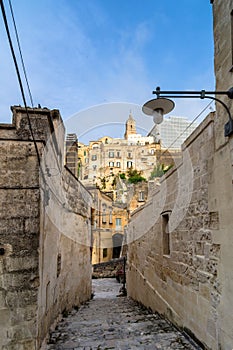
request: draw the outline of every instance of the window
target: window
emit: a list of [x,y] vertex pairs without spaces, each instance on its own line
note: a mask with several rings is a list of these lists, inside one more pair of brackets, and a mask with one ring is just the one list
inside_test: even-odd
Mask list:
[[120,151],[117,151],[116,156],[118,158],[122,157],[121,156],[121,155]]
[[132,152],[128,152],[127,155],[128,158],[132,158]]
[[86,156],[86,151],[84,151],[84,156]]
[[154,149],[151,149],[151,155],[154,155],[155,151]]
[[97,155],[92,155],[92,159],[91,157],[92,161],[98,160],[97,159]]
[[93,170],[95,171],[97,169],[97,165],[93,165]]
[[116,162],[116,167],[121,167],[121,163],[120,162]]
[[133,165],[132,161],[127,161],[127,168],[132,168],[133,166]]
[[113,151],[109,151],[109,158],[114,158],[114,152]]
[[91,225],[94,226],[95,224],[95,209],[93,208],[91,208]]
[[112,210],[110,210],[109,215],[109,224],[112,224],[113,223],[112,218]]
[[114,167],[114,162],[109,162],[109,167]]
[[102,216],[102,223],[106,223],[106,209],[104,206]]
[[171,214],[167,212],[162,214],[162,226],[163,248],[163,254],[166,255],[170,255],[170,241],[169,224],[169,214]]
[[109,249],[105,248],[103,250],[103,258],[106,258],[108,254],[108,250]]
[[139,191],[138,201],[141,202],[145,201],[145,198],[144,191]]
[[116,230],[121,230],[121,218],[116,218]]

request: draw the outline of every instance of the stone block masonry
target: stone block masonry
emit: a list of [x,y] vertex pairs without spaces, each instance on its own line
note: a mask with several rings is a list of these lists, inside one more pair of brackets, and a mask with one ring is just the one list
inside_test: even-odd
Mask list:
[[13,124],[0,124],[0,198],[1,202],[0,219],[0,348],[4,350],[14,350],[39,349],[47,335],[51,326],[55,324],[62,312],[80,304],[91,297],[90,221],[91,195],[64,165],[64,127],[59,112],[55,110],[51,111],[47,109],[28,109],[33,131],[40,157],[40,167],[35,147],[28,125],[27,115],[25,109],[20,107],[13,107]]
[[[225,345],[229,338],[233,341],[229,323],[223,332],[221,325],[224,317],[222,311],[224,303],[228,302],[230,290],[227,286],[225,271],[229,272],[232,241],[227,234],[227,227],[233,219],[228,217],[226,222],[224,217],[232,206],[232,190],[226,193],[227,183],[231,185],[230,171],[231,167],[230,155],[227,146],[220,159],[215,147],[215,135],[214,112],[210,114],[184,143],[182,155],[182,161],[176,168],[172,169],[161,179],[160,186],[154,193],[147,205],[134,213],[128,226],[127,239],[129,244],[128,251],[128,264],[127,287],[128,294],[148,307],[158,311],[201,341],[208,350],[231,349]],[[223,250],[226,254],[224,259]]]
[[104,262],[92,265],[93,272],[92,273],[92,277],[93,279],[104,278],[116,278],[118,270],[119,272],[120,270],[122,275],[124,268],[124,259],[123,257],[121,258],[113,259],[107,262]]

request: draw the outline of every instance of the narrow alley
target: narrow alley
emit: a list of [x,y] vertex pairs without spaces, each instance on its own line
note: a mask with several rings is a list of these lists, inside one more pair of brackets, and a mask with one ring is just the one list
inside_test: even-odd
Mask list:
[[153,350],[162,349],[172,349],[176,350],[181,349],[195,350],[200,349],[197,345],[190,341],[166,321],[157,314],[152,313],[127,297],[118,297],[121,285],[114,279],[98,279],[93,281],[93,286],[94,298],[90,301],[80,307],[79,310],[74,310],[58,324],[55,331],[50,335],[50,339],[47,346],[46,350],[60,350],[64,349],[75,350],[95,350],[120,349],[124,350],[133,349],[149,349]]

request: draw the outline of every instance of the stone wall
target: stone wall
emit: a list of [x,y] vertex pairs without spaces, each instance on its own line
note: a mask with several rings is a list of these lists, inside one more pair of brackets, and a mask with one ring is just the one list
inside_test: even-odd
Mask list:
[[1,161],[0,184],[0,194],[2,205],[2,209],[0,213],[0,348],[5,350],[14,349],[38,349],[48,332],[51,325],[55,323],[62,311],[71,309],[72,305],[78,305],[90,297],[91,293],[90,234],[90,216],[91,196],[83,187],[68,169],[64,167],[64,128],[58,110],[51,111],[47,109],[29,109],[29,116],[31,121],[34,137],[38,149],[38,155],[28,126],[28,119],[24,109],[20,107],[13,107],[13,123],[9,125],[0,125],[0,155]]
[[94,264],[92,267],[93,271],[92,274],[92,278],[116,278],[116,275],[117,271],[123,271],[124,262],[124,258],[119,258],[117,259],[113,259],[107,262],[97,263],[99,264]]
[[[232,232],[233,222],[233,184],[233,134],[229,137],[224,137],[224,127],[228,120],[228,116],[226,110],[220,103],[216,103],[215,126],[215,164],[212,176],[215,180],[215,194],[213,188],[211,193],[212,199],[212,206],[217,205],[219,213],[219,230],[216,239],[221,247],[220,254],[220,263],[219,265],[221,296],[218,307],[218,321],[219,327],[218,332],[219,344],[219,348],[224,349],[232,349],[233,339],[233,318],[231,310],[233,303],[233,271],[232,267],[233,255],[233,236]],[[226,91],[233,86],[233,15],[233,5],[232,0],[214,0],[213,4],[214,40],[215,51],[214,59],[216,82],[216,90]],[[232,115],[233,113],[233,105],[232,100],[225,96],[221,96],[221,100],[227,105]]]
[[148,195],[148,182],[143,181],[135,184],[128,184],[127,187],[128,192],[127,193],[127,197],[128,209],[130,213],[134,211],[134,210],[142,205],[146,202]]
[[[231,350],[233,342],[233,319],[232,315],[233,295],[233,271],[232,267],[233,237],[232,233],[233,193],[232,189],[233,177],[233,136],[224,137],[224,127],[228,120],[227,110],[220,103],[216,103],[216,112],[209,115],[184,144],[182,155],[183,161],[167,173],[162,179],[147,205],[137,210],[132,217],[128,232],[129,255],[128,260],[129,268],[127,280],[128,284],[128,293],[134,298],[142,302],[153,309],[163,313],[175,323],[200,340],[208,349],[217,350]],[[233,86],[233,56],[232,39],[233,7],[232,0],[215,0],[211,2],[213,7],[215,58],[216,90],[226,91]],[[233,111],[232,100],[222,94],[219,98],[226,104],[232,115]]]
[[214,115],[212,112],[187,140],[184,144],[181,163],[171,170],[163,177],[159,186],[148,203],[133,214],[128,230],[127,237],[129,246],[128,259],[129,269],[127,279],[127,289],[130,296],[147,306],[164,314],[175,323],[197,338],[210,349],[218,349],[219,312],[218,308],[222,295],[221,275],[220,271],[221,247],[219,240],[219,213],[216,203],[218,188],[213,177],[215,165],[214,132]]

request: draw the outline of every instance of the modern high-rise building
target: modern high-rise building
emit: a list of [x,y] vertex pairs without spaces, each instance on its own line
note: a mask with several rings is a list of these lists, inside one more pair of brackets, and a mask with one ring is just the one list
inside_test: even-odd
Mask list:
[[194,130],[198,125],[187,119],[188,118],[173,116],[169,117],[165,117],[162,123],[154,126],[152,130],[150,131],[149,135],[153,135],[157,141],[161,142],[161,148],[174,149],[180,149],[182,144],[185,140]]

